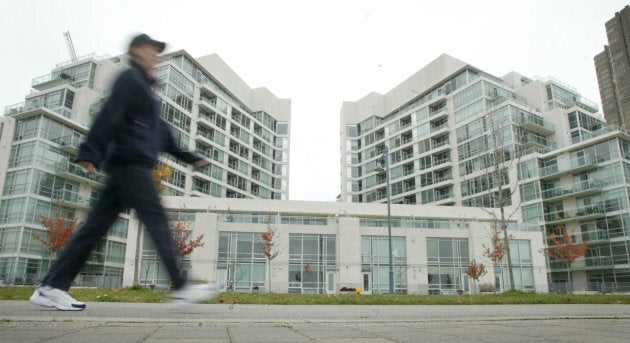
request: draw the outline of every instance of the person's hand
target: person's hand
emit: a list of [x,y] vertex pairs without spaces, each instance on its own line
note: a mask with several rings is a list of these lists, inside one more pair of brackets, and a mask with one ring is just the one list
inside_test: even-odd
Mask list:
[[89,174],[87,175],[92,175],[95,173],[96,169],[95,165],[91,162],[87,161],[78,161],[77,163]]
[[209,161],[205,159],[201,159],[192,163],[193,167],[197,168],[201,168],[206,166],[210,164],[210,161]]

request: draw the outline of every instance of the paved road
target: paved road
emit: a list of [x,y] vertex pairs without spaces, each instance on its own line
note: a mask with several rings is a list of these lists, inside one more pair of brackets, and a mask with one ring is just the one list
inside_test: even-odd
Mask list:
[[0,342],[92,342],[96,343],[135,342],[225,342],[235,343],[250,342],[323,342],[366,343],[389,342],[630,342],[630,305],[526,305],[372,306],[314,306],[248,305],[196,305],[186,310],[174,309],[168,304],[90,303],[84,312],[64,312],[39,308],[22,301],[0,301]]

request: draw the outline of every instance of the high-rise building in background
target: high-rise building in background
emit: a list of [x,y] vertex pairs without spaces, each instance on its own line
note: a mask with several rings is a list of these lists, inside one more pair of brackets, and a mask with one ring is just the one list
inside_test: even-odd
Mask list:
[[613,18],[606,22],[605,26],[609,44],[604,46],[604,51],[598,54],[594,58],[600,93],[604,115],[608,123],[618,125],[627,129],[630,128],[630,6],[626,5],[621,11],[617,12]]
[[[442,55],[386,94],[370,93],[358,101],[344,102],[341,111],[341,201],[367,203],[387,201],[387,174],[382,171],[384,153],[388,151],[391,203],[415,205],[422,216],[431,215],[423,212],[424,205],[480,207],[498,207],[499,189],[505,204],[518,209],[524,222],[538,224],[542,232],[549,233],[564,227],[578,242],[589,241],[587,255],[569,266],[553,259],[549,261],[551,289],[567,283],[567,270],[571,271],[574,284],[580,283],[580,288],[595,290],[610,286],[630,288],[630,206],[630,136],[623,128],[605,123],[596,104],[582,97],[574,88],[554,79],[534,79],[512,72],[502,77],[493,76],[471,65],[447,55]],[[498,151],[511,163],[500,178],[493,172]]]
[[[6,107],[0,125],[0,279],[5,283],[36,283],[49,267],[51,253],[35,236],[46,237],[47,231],[40,223],[41,218],[52,218],[57,211],[66,219],[83,218],[97,197],[106,175],[100,172],[90,177],[72,160],[90,125],[107,95],[107,89],[115,77],[126,65],[126,56],[109,58],[90,55],[57,65],[50,74],[32,79],[32,90],[23,102]],[[215,54],[194,59],[184,50],[165,55],[162,63],[155,68],[154,75],[160,80],[155,88],[161,103],[161,115],[170,125],[178,144],[205,156],[212,161],[211,165],[198,170],[166,156],[162,162],[171,165],[173,175],[165,181],[163,195],[266,199],[289,199],[289,145],[291,110],[290,100],[278,98],[265,88],[252,89]],[[121,286],[130,228],[131,214],[126,213],[121,216],[93,254],[77,282],[84,285]]]

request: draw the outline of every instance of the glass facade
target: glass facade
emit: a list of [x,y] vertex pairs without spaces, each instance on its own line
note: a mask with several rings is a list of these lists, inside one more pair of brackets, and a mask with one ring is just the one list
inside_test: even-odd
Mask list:
[[336,239],[335,235],[302,234],[290,234],[289,237],[289,293],[318,294],[322,294],[326,292],[327,279],[329,272],[336,272],[337,267],[336,248]]
[[[370,275],[372,293],[389,293],[389,240],[387,236],[361,236],[361,254],[362,272]],[[395,293],[407,293],[407,262],[406,241],[405,237],[392,237],[392,258],[393,276],[394,282],[393,287]]]
[[443,290],[457,290],[462,291],[468,287],[464,280],[466,276],[465,272],[468,268],[470,264],[470,260],[468,243],[468,239],[464,238],[430,238],[427,238],[428,283],[429,287],[429,294],[439,294]]

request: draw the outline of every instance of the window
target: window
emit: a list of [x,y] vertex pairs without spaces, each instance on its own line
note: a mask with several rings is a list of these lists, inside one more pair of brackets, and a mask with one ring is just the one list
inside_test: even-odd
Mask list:
[[289,234],[289,293],[297,293],[320,294],[325,293],[326,287],[325,281],[327,272],[332,272],[336,271],[336,239],[335,235],[300,234]]
[[[389,293],[389,238],[386,236],[361,236],[362,248],[362,272],[371,272],[372,280],[371,290],[376,293]],[[392,262],[394,274],[394,289],[395,293],[407,293],[407,267],[406,244],[405,237],[392,237]]]
[[217,268],[224,273],[225,279],[226,287],[228,291],[251,292],[255,287],[260,291],[264,291],[266,284],[266,259],[261,245],[257,243],[259,239],[259,233],[228,232],[219,232],[219,238],[218,259]]
[[430,294],[439,294],[440,290],[444,289],[459,290],[464,289],[462,276],[467,269],[470,263],[468,244],[468,239],[464,238],[447,238],[439,237],[435,238],[429,237],[427,240],[428,281]]

